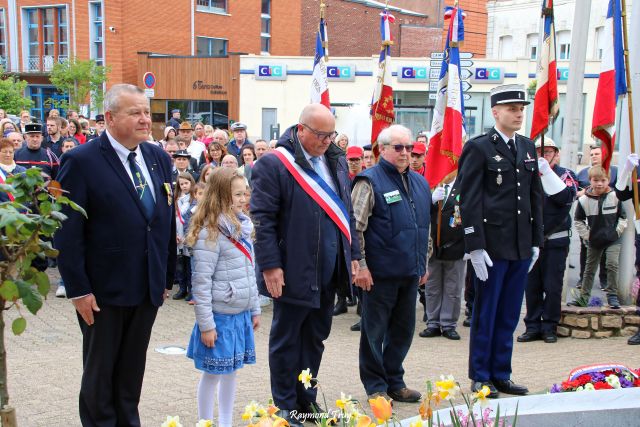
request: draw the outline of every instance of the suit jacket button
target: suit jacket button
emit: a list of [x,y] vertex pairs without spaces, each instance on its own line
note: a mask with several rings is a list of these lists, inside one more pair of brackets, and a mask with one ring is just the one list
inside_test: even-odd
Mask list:
[[517,213],[520,214],[521,212],[522,211],[518,210]]
[[147,231],[150,232],[151,231],[151,227],[149,226],[147,226]]
[[517,184],[517,186],[520,186],[521,185],[518,181]]
[[519,200],[521,200],[521,197],[519,196],[516,198]]
[[517,167],[516,172],[519,173],[519,169]]

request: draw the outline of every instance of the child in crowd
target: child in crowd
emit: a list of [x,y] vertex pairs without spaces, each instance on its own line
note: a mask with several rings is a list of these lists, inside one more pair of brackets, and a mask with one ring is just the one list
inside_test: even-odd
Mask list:
[[176,234],[178,255],[177,260],[177,270],[181,272],[179,283],[180,289],[173,297],[174,300],[184,299],[187,301],[191,301],[191,248],[184,243],[188,225],[187,221],[190,217],[189,213],[196,204],[196,200],[195,196],[196,188],[195,182],[191,174],[187,172],[183,172],[178,175],[174,192],[176,216]]
[[[617,292],[617,277],[621,244],[620,237],[627,225],[626,214],[615,192],[609,186],[609,174],[602,166],[592,166],[589,171],[590,185],[587,189],[585,194],[580,197],[574,215],[576,229],[581,237],[587,244],[587,256],[581,291],[581,296],[588,301],[590,296],[596,271],[603,252],[606,257],[607,281],[606,293],[608,305],[612,308],[620,308]],[[568,305],[577,305],[575,301]]]
[[197,391],[199,419],[213,420],[214,400],[217,391],[219,427],[229,427],[233,425],[232,417],[236,385],[236,371],[246,364],[255,364],[254,330],[260,325],[260,309],[253,261],[254,257],[252,241],[253,225],[249,217],[243,212],[246,202],[246,182],[235,169],[218,168],[211,173],[206,185],[205,194],[192,219],[186,242],[193,247],[194,267],[192,278],[196,320],[189,343],[187,356],[194,360],[195,367],[203,372]]

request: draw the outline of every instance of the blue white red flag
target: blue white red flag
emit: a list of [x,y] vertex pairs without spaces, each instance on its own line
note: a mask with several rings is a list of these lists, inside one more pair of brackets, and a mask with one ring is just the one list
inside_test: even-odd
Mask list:
[[435,187],[451,174],[456,174],[458,161],[461,153],[463,140],[467,138],[464,123],[464,105],[460,73],[460,66],[459,43],[464,40],[464,12],[459,8],[446,7],[445,12],[445,19],[449,19],[449,25],[440,74],[436,101],[434,109],[429,146],[426,159],[426,172],[425,176],[431,187]]
[[542,33],[542,42],[539,51],[536,76],[537,86],[535,97],[531,133],[530,138],[534,140],[547,131],[550,122],[553,122],[559,113],[557,79],[557,74],[554,19],[553,8],[553,0],[542,0],[542,17],[541,21]]
[[312,77],[311,96],[311,103],[321,103],[330,109],[329,93],[326,62],[328,59],[328,37],[325,19],[321,17],[318,31],[316,37],[316,45]]
[[592,135],[601,141],[602,153],[602,165],[608,171],[615,143],[615,129],[616,109],[619,97],[627,93],[627,86],[626,82],[622,28],[621,0],[609,0],[607,18],[605,22],[604,33],[604,42],[602,55],[600,75],[597,90],[592,122]]
[[386,71],[390,69],[391,51],[391,46],[393,41],[390,29],[390,24],[394,22],[395,18],[385,9],[381,14],[381,23],[380,27],[382,43],[378,66],[378,74],[371,105],[372,131],[371,139],[373,152],[377,159],[379,153],[379,149],[377,143],[377,138],[380,132],[391,125],[395,119],[393,97],[393,92],[391,84],[391,71]]

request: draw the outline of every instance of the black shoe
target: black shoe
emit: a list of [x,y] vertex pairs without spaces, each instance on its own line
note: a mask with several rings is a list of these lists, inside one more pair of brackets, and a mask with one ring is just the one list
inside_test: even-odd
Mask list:
[[424,338],[428,338],[440,336],[442,335],[441,330],[438,328],[427,328],[425,329],[419,333],[419,336]]
[[297,411],[284,410],[280,409],[274,414],[277,416],[282,418],[287,422],[290,427],[303,427],[303,422],[299,418],[299,412]]
[[387,395],[395,401],[407,403],[413,403],[417,402],[421,399],[421,395],[418,391],[410,389],[406,387],[400,389],[395,391],[388,390]]
[[617,295],[610,295],[608,296],[607,297],[607,301],[610,308],[615,309],[619,309],[621,308],[620,305]]
[[184,299],[187,295],[187,291],[183,289],[181,289],[171,298],[174,300],[179,300]]
[[191,291],[190,293],[189,291],[185,297],[185,301],[188,302],[192,300],[193,298]]
[[490,391],[490,392],[487,396],[487,398],[497,398],[499,395],[498,391],[495,387],[491,381],[473,381],[471,387],[471,391],[475,393],[478,392],[485,386],[489,387]]
[[347,313],[347,305],[346,298],[344,297],[338,297],[338,299],[334,307],[333,316],[337,316],[341,314]]
[[470,327],[471,325],[471,318],[469,317],[467,317],[463,320],[462,325],[465,327]]
[[361,323],[359,320],[358,322],[351,326],[350,329],[352,331],[361,331]]
[[526,395],[529,391],[527,387],[520,385],[515,384],[512,380],[492,380],[493,383],[498,391],[503,393],[515,395]]
[[543,339],[542,338],[541,334],[536,332],[525,332],[525,333],[517,337],[517,342],[530,342],[535,341]]
[[461,338],[460,336],[455,329],[450,329],[442,331],[442,336],[451,340],[460,340]]
[[543,339],[545,343],[556,343],[557,341],[557,337],[556,333],[552,332],[547,332],[543,334],[542,339]]
[[347,306],[350,307],[356,306],[357,302],[357,301],[356,297],[347,297]]
[[640,345],[640,328],[639,328],[637,333],[628,339],[628,344],[631,345]]

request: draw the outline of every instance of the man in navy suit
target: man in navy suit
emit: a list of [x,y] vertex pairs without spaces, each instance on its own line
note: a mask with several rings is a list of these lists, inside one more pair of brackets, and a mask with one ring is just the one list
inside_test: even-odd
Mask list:
[[145,142],[151,126],[149,101],[141,90],[132,85],[120,84],[112,87],[104,97],[106,131],[92,143],[81,146],[64,154],[58,178],[69,198],[86,210],[87,218],[72,209],[64,210],[68,218],[55,236],[56,248],[60,250],[59,269],[65,283],[67,296],[75,306],[83,338],[83,373],[79,398],[80,418],[83,426],[140,426],[138,407],[146,360],[146,353],[154,320],[172,284],[176,261],[175,217],[171,191],[171,160],[161,149]]

